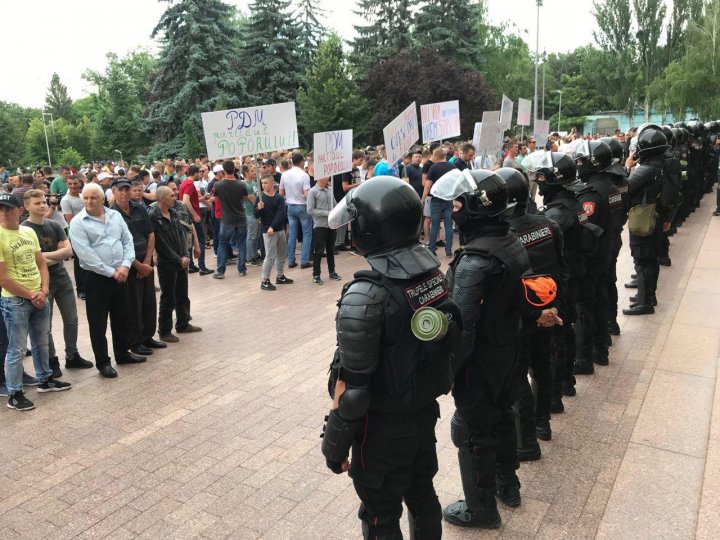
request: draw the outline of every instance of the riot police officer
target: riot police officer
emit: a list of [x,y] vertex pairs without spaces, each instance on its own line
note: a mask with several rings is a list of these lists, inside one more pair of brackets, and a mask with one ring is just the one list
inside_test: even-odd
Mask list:
[[687,210],[688,214],[694,212],[699,205],[704,192],[704,184],[706,161],[707,157],[705,140],[703,135],[704,127],[698,120],[688,121],[687,128],[689,133],[688,156],[688,167],[687,167],[689,187],[688,193]]
[[611,166],[613,159],[610,147],[601,141],[585,141],[573,152],[573,158],[576,164],[579,178],[587,183],[587,188],[578,192],[578,198],[590,221],[601,228],[603,232],[599,239],[597,252],[588,260],[587,271],[578,289],[577,304],[577,323],[576,334],[578,338],[577,357],[574,370],[574,374],[592,374],[594,370],[593,363],[600,365],[608,365],[608,340],[609,336],[607,323],[608,301],[606,283],[613,249],[622,228],[623,214],[622,197],[605,171]]
[[615,137],[604,137],[599,140],[605,143],[610,147],[613,160],[611,165],[605,171],[620,194],[622,201],[622,213],[619,230],[615,236],[606,282],[606,287],[608,299],[608,309],[607,314],[608,334],[613,335],[620,335],[620,328],[617,321],[618,307],[617,274],[616,268],[619,255],[622,245],[622,231],[627,218],[627,213],[629,197],[629,185],[627,181],[627,171],[624,165],[624,150],[621,143]]
[[[520,461],[538,460],[542,455],[537,439],[549,440],[553,437],[550,425],[551,405],[553,393],[553,380],[551,360],[554,339],[563,339],[557,327],[539,327],[535,320],[523,317],[521,335],[520,365],[518,371],[519,382],[518,411],[519,435],[518,457]],[[563,234],[558,224],[545,216],[528,213],[530,195],[527,181],[522,173],[513,168],[501,168],[495,172],[506,181],[509,204],[516,204],[513,212],[507,219],[511,230],[521,241],[527,252],[533,274],[551,276],[557,286],[557,294],[553,305],[558,308],[561,317],[565,310],[561,307],[565,301],[564,293],[569,275],[568,267],[563,257]],[[528,380],[529,370],[535,383],[536,392],[534,396]]]
[[682,166],[674,151],[678,141],[672,129],[667,126],[662,126],[662,130],[667,140],[669,145],[664,155],[665,169],[663,177],[663,183],[658,207],[662,210],[662,215],[658,215],[662,228],[659,235],[658,256],[658,263],[663,266],[671,266],[669,251],[670,244],[669,233],[676,214],[680,197],[680,192],[682,181]]
[[[467,356],[456,375],[453,389],[456,411],[451,422],[451,437],[458,450],[460,468],[465,500],[454,503],[444,509],[443,514],[448,523],[464,527],[497,528],[501,523],[494,495],[509,506],[521,505],[520,486],[517,476],[517,445],[512,405],[515,399],[516,369],[519,349],[518,338],[522,314],[530,311],[524,303],[521,276],[529,270],[529,261],[522,243],[512,234],[503,218],[508,208],[506,183],[496,173],[485,170],[450,171],[432,186],[431,195],[454,203],[453,219],[466,239],[465,247],[457,252],[447,276],[453,299],[462,310],[464,347]],[[536,309],[538,324],[554,324],[553,311]]]
[[[344,287],[336,319],[338,345],[329,383],[334,402],[327,419],[322,448],[328,467],[336,473],[348,470],[362,504],[359,513],[365,539],[402,539],[399,524],[404,499],[409,510],[411,538],[436,540],[441,537],[441,509],[432,481],[438,467],[434,430],[440,410],[436,398],[450,390],[452,379],[450,364],[451,336],[460,331],[443,333],[443,325],[454,316],[453,328],[462,323],[460,311],[448,298],[449,292],[437,258],[418,242],[422,219],[422,207],[415,191],[397,178],[380,176],[351,191],[329,215],[329,226],[337,228],[352,221],[352,243],[367,259],[373,270],[357,272],[353,281]],[[428,316],[419,323],[412,318],[419,314]],[[347,462],[352,448],[352,461]]]
[[[638,286],[638,293],[630,307],[622,310],[625,315],[641,315],[653,313],[656,302],[655,294],[659,272],[659,266],[657,258],[659,237],[662,229],[661,221],[655,214],[655,224],[652,223],[652,206],[658,203],[662,189],[665,172],[665,154],[668,148],[667,138],[659,127],[650,125],[639,134],[636,153],[640,162],[627,179],[630,185],[630,215],[629,219],[630,237],[630,248],[636,270]],[[636,211],[639,219],[635,220]],[[661,215],[662,208],[657,213]]]

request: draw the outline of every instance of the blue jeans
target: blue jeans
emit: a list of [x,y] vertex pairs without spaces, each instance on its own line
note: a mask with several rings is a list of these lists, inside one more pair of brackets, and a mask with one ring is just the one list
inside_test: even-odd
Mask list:
[[19,297],[1,297],[0,302],[8,337],[8,345],[5,363],[6,384],[10,395],[22,389],[23,360],[27,347],[28,333],[30,337],[32,356],[35,369],[35,376],[42,382],[52,376],[52,372],[49,366],[48,337],[50,320],[49,315],[50,311],[48,302],[41,308],[35,308],[29,300]]
[[445,232],[445,253],[452,254],[453,230],[452,214],[453,206],[453,202],[440,199],[433,197],[430,204],[431,210],[431,222],[429,246],[428,247],[431,252],[435,253],[436,249],[436,241],[440,226],[440,219],[442,218],[444,222]]
[[217,273],[221,274],[225,273],[227,259],[231,252],[231,242],[238,252],[237,267],[239,272],[246,271],[246,243],[247,231],[246,222],[242,223],[228,224],[221,223],[220,230],[220,246],[218,250],[217,263]]
[[206,269],[205,260],[205,244],[206,240],[202,222],[198,223],[193,223],[197,235],[198,241],[200,248],[200,254],[198,258],[198,265],[200,269]]
[[301,256],[301,263],[305,264],[310,262],[310,258],[312,246],[312,232],[313,222],[312,218],[308,213],[305,205],[295,204],[290,204],[287,208],[289,225],[288,248],[288,255],[287,259],[289,264],[294,264],[296,259],[295,252],[298,234],[298,228],[302,227],[303,238]]

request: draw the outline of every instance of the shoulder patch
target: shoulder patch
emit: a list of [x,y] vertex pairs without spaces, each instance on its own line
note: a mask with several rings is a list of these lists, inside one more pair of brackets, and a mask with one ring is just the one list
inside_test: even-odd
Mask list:
[[415,311],[432,304],[448,295],[448,290],[446,286],[444,276],[439,271],[431,276],[404,289],[405,296],[411,308]]
[[594,214],[596,205],[595,206],[595,202],[591,201],[584,201],[582,205],[583,209],[588,217],[592,216]]

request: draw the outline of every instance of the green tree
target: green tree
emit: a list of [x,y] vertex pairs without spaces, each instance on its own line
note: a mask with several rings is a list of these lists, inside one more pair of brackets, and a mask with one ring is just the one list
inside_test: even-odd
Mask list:
[[358,7],[354,12],[361,24],[355,25],[355,29],[357,36],[352,42],[352,53],[351,60],[358,74],[365,76],[370,68],[395,55],[406,51],[414,46],[412,28],[413,16],[412,11],[418,0],[360,0],[356,3]]
[[[146,94],[150,83],[150,77],[155,67],[155,59],[146,51],[139,50],[131,52],[121,59],[114,53],[107,54],[108,64],[104,73],[88,71],[82,76],[87,80],[94,83],[98,88],[98,94],[93,97],[93,117],[97,130],[94,151],[101,157],[108,157],[117,149],[131,160],[136,156],[147,151],[149,140],[147,132],[141,128]],[[88,149],[73,144],[84,156],[89,156]]]
[[638,55],[642,71],[642,92],[644,100],[645,122],[649,121],[651,98],[648,88],[664,66],[659,41],[662,34],[666,8],[663,0],[633,0],[633,4],[638,30],[636,34],[637,38]]
[[94,93],[74,101],[73,104],[73,114],[74,118],[80,118],[87,117],[91,119],[96,119],[98,112],[98,95]]
[[243,68],[247,82],[247,90],[250,96],[250,105],[258,105],[294,101],[296,95],[303,82],[303,73],[304,69],[300,47],[300,29],[289,11],[290,0],[256,0],[250,4],[250,15],[245,26],[242,56],[246,59]]
[[425,0],[422,9],[416,12],[414,20],[414,38],[420,48],[435,50],[445,58],[451,59],[464,66],[476,67],[478,49],[476,24],[484,15],[484,4],[474,0]]
[[67,87],[61,83],[58,73],[53,73],[46,97],[45,108],[46,112],[53,114],[54,120],[61,119],[72,120],[73,116],[73,112],[72,101],[68,94]]
[[[163,14],[152,34],[153,38],[159,36],[162,47],[147,95],[146,126],[153,145],[149,151],[150,157],[187,155],[185,121],[191,121],[191,129],[202,134],[201,113],[220,109],[219,105],[235,107],[247,105],[249,101],[244,81],[239,70],[237,45],[239,41],[239,34],[232,18],[235,14],[234,8],[219,0],[182,0],[171,4]],[[251,57],[252,63],[261,65],[266,61],[263,56]]]
[[297,16],[299,21],[300,35],[300,49],[303,60],[308,64],[313,57],[320,43],[323,39],[326,33],[326,29],[320,20],[325,15],[325,11],[317,6],[317,0],[298,0]]
[[16,167],[25,164],[26,152],[25,137],[29,122],[27,116],[28,110],[16,104],[4,102],[0,101],[0,133],[0,165],[8,167]]
[[73,147],[69,147],[60,151],[58,155],[58,163],[64,165],[68,165],[77,168],[79,168],[85,161],[84,157]]
[[44,127],[41,116],[39,115],[30,121],[25,137],[26,141],[27,159],[34,164],[47,164],[47,151],[45,135],[47,131],[47,143],[49,147],[51,156],[51,160],[53,164],[57,163],[59,154],[62,149],[70,146],[68,139],[68,131],[67,129],[70,124],[63,119],[54,121],[54,129],[48,120]]
[[342,42],[337,34],[331,33],[320,44],[314,59],[306,73],[307,89],[301,89],[298,95],[300,110],[299,120],[303,144],[309,147],[314,133],[337,129],[353,129],[354,141],[363,141],[369,109],[367,100],[360,96],[356,83],[350,78],[350,71],[343,51]]

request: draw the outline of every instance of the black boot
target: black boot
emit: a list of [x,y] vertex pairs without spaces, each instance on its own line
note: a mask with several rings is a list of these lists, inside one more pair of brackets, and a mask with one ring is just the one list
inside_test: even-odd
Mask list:
[[563,381],[562,392],[564,396],[572,397],[576,395],[576,391],[575,387],[576,381],[574,376],[571,376],[570,378]]
[[634,299],[636,301],[627,308],[623,309],[623,314],[630,316],[652,314],[654,313],[654,308],[652,302],[652,295],[649,291],[648,274],[647,269],[643,268],[638,268],[638,292]]
[[442,513],[439,511],[435,514],[428,516],[421,516],[415,517],[408,510],[409,534],[410,540],[435,540],[441,538],[442,534]]
[[530,419],[518,419],[519,428],[518,447],[517,451],[518,461],[522,462],[527,461],[535,461],[541,459],[541,449],[536,437],[535,428],[535,422],[534,417]]
[[536,433],[537,438],[544,441],[550,441],[552,438],[552,430],[551,430],[549,418],[545,419],[538,419],[535,427]]
[[363,520],[362,525],[363,540],[402,540],[403,537],[399,527],[395,530],[391,530],[377,527],[369,524],[364,521]]
[[59,360],[57,356],[53,356],[55,357],[49,358],[49,365],[52,372],[52,377],[57,379],[62,377],[62,372],[60,366]]
[[501,518],[497,509],[497,505],[495,497],[496,488],[487,488],[483,489],[477,489],[477,498],[474,502],[472,511],[466,501],[461,500],[447,506],[443,511],[443,517],[449,523],[460,527],[488,529],[498,529],[501,525]]
[[620,329],[619,325],[616,320],[612,320],[614,321],[608,321],[608,330],[609,334],[615,336],[619,336],[621,332]]
[[631,278],[631,281],[624,284],[625,289],[626,288],[633,289],[637,289],[638,287],[637,279],[635,278]]
[[592,305],[587,302],[578,302],[576,305],[577,318],[575,323],[576,345],[576,356],[572,374],[579,375],[587,375],[595,373],[592,360],[592,343],[594,327],[592,313]]
[[592,359],[594,364],[601,366],[605,366],[609,365],[609,358],[608,351],[602,348],[594,347],[592,353]]
[[514,471],[511,473],[503,474],[498,471],[496,478],[496,491],[498,499],[507,506],[515,508],[520,506],[522,501],[520,491],[521,486],[518,478]]
[[670,267],[671,265],[671,259],[668,257],[660,257],[662,258],[658,258],[658,263],[662,266]]

